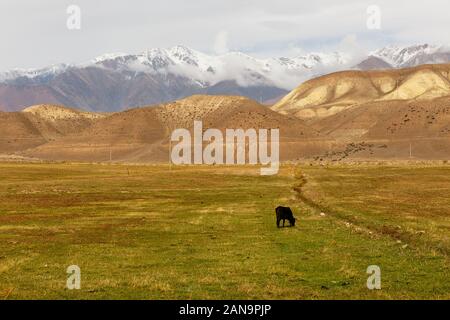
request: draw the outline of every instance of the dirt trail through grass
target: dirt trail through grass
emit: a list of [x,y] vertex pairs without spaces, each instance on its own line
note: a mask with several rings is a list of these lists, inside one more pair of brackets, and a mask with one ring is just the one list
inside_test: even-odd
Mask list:
[[[352,228],[359,232],[389,237],[404,245],[419,247],[425,250],[435,249],[448,259],[450,255],[450,246],[442,244],[441,240],[448,241],[448,236],[439,238],[429,237],[419,224],[403,226],[400,218],[392,213],[391,220],[387,219],[383,216],[371,215],[371,207],[355,209],[354,202],[364,203],[364,198],[357,199],[360,194],[343,193],[342,189],[353,187],[354,181],[345,180],[338,174],[333,177],[332,172],[339,173],[345,172],[346,168],[335,168],[337,169],[310,170],[308,174],[302,173],[303,169],[296,171],[295,176],[298,181],[293,188],[297,195],[298,199],[317,212],[325,214],[335,219],[348,227]],[[419,197],[422,188],[426,188],[421,182],[421,176],[416,174],[417,178],[411,185],[418,184],[408,192]],[[450,210],[445,203],[441,203],[442,210],[445,214],[442,219],[444,223],[443,228],[450,228]],[[364,180],[360,179],[360,188],[366,191],[368,197],[381,192],[380,191],[364,185]],[[398,168],[399,173],[407,173],[415,168]],[[339,199],[334,193],[340,188],[340,194],[345,195],[346,199]],[[426,217],[427,222],[434,225],[438,223],[432,217]],[[394,201],[390,210],[402,211]],[[365,169],[367,174],[373,174],[376,168]],[[323,170],[330,176],[325,180],[320,180],[324,177]],[[434,203],[435,198],[430,198],[423,201]],[[314,186],[310,187],[310,180],[314,180]],[[450,192],[450,182],[445,186]],[[417,207],[424,204],[417,203]],[[311,194],[317,195],[315,199]],[[440,195],[435,193],[435,197]],[[331,181],[334,177],[335,181]]]
[[383,229],[379,229],[361,224],[355,219],[351,219],[342,215],[334,213],[336,211],[331,207],[321,205],[305,195],[303,189],[307,186],[308,180],[304,174],[296,174],[296,179],[300,182],[294,185],[293,188],[297,194],[298,199],[304,203],[308,206],[313,210],[318,213],[329,216],[335,219],[342,224],[344,224],[360,232],[365,232],[371,234],[376,233],[380,235],[385,235],[393,238],[396,240],[402,240],[401,234],[397,232],[388,232],[386,227]]

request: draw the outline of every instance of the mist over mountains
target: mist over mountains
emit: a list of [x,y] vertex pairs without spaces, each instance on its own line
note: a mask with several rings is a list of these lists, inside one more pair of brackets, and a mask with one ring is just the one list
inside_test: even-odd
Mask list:
[[450,51],[446,47],[424,44],[405,47],[387,47],[372,52],[363,59],[339,52],[325,53],[311,53],[291,58],[284,57],[280,58],[259,59],[240,52],[233,52],[221,55],[208,55],[183,46],[178,46],[166,49],[153,49],[137,54],[108,54],[100,56],[86,63],[74,65],[63,64],[41,69],[25,70],[14,70],[0,73],[0,111],[16,111],[37,104],[60,104],[98,112],[110,112],[172,101],[196,94],[223,95],[236,95],[248,97],[262,103],[273,103],[304,81],[323,74],[349,69],[372,70],[410,67],[422,64],[450,62]]

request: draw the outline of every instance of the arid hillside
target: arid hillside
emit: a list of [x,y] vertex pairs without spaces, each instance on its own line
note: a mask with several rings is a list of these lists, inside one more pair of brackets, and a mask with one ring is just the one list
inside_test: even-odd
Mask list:
[[[306,125],[303,120],[290,116],[279,114],[260,104],[247,98],[231,96],[209,96],[197,95],[171,103],[134,109],[98,118],[89,126],[82,130],[27,150],[20,154],[30,157],[54,160],[101,161],[158,162],[168,162],[170,143],[170,134],[174,129],[181,128],[192,129],[195,120],[201,120],[203,124],[203,129],[215,128],[223,130],[237,128],[250,129],[280,129],[280,139],[285,143],[282,147],[290,145],[288,153],[292,155],[294,150],[304,147],[303,142],[307,137],[315,139],[318,137],[316,130]],[[302,141],[301,145],[297,145],[298,140]]]
[[393,139],[440,138],[450,138],[450,96],[446,97],[429,100],[412,100],[404,101],[400,100],[369,102],[352,107],[341,112],[310,124],[324,135],[335,138],[350,139],[354,138],[377,139]]
[[426,65],[416,67],[397,70],[369,71],[348,71],[333,73],[305,82],[286,96],[279,102],[272,107],[273,110],[284,114],[291,114],[303,119],[311,119],[322,118],[336,114],[353,106],[369,102],[400,100],[428,100],[450,95],[450,64]]
[[354,106],[331,116],[318,119],[309,124],[319,132],[321,137],[330,142],[329,150],[315,157],[317,159],[341,161],[347,159],[440,159],[446,160],[450,158],[450,97],[443,97],[430,100],[414,100],[406,101],[400,100],[369,102]]
[[20,151],[56,140],[70,134],[75,134],[87,128],[95,122],[95,120],[102,118],[104,115],[92,113],[84,112],[60,106],[50,105],[36,105],[28,108],[21,112],[0,112],[0,153],[7,153]]
[[318,131],[320,137],[317,142],[323,150],[312,158],[317,160],[330,161],[340,161],[350,159],[450,159],[450,64],[440,65],[425,65],[417,67],[395,70],[371,71],[347,71],[330,74],[305,82],[272,107],[272,110],[305,120],[308,125]]

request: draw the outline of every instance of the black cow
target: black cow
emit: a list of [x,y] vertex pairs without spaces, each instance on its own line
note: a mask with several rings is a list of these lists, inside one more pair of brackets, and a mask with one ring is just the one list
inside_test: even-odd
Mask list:
[[279,229],[280,225],[280,221],[283,220],[283,226],[284,228],[285,220],[287,220],[290,222],[290,226],[295,226],[295,222],[297,220],[295,219],[291,210],[289,207],[278,206],[276,209],[277,226]]

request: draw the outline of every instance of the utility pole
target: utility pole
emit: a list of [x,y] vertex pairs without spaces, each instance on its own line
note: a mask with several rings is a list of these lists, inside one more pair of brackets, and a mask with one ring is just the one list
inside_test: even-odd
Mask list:
[[109,155],[109,159],[110,157],[109,161],[112,162],[112,149],[110,145],[110,149],[109,152],[110,150]]
[[171,151],[172,145],[171,147],[172,142],[170,138],[169,140],[169,170],[172,170],[172,166],[171,155]]
[[412,158],[412,144],[410,141],[410,146],[409,150],[410,156],[408,157]]

